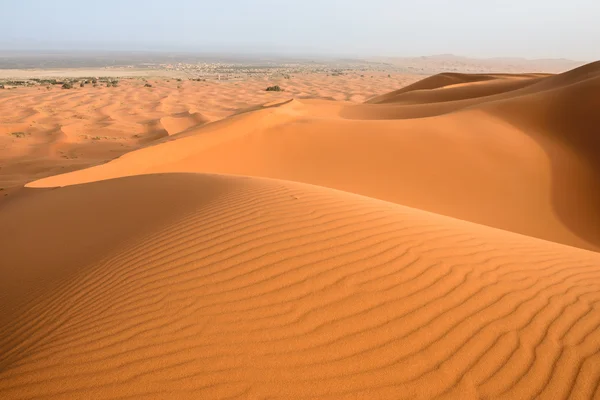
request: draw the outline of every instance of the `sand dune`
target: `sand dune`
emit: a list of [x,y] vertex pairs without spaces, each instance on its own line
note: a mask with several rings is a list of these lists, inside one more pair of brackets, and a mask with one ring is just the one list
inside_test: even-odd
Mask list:
[[[375,104],[397,103],[404,104],[422,104],[435,103],[473,99],[490,96],[497,94],[502,94],[532,85],[544,79],[522,75],[512,75],[493,78],[488,76],[486,79],[478,80],[479,78],[469,81],[463,79],[460,83],[443,84],[438,87],[420,87],[419,83],[427,81],[426,79],[404,89],[371,99],[366,103]],[[427,79],[433,79],[444,75],[431,77]],[[442,90],[431,90],[433,89],[444,89]]]
[[[30,247],[30,252],[13,252],[8,258],[15,271],[2,270],[2,282],[24,281],[32,295],[15,302],[15,296],[3,296],[1,397],[6,398],[113,398],[117,397],[202,398],[557,398],[598,396],[600,329],[600,255],[354,195],[313,186],[251,178],[169,174],[124,178],[34,193],[22,202],[13,202],[1,217],[2,226],[18,220],[21,234],[3,235],[2,242],[13,248]],[[78,255],[47,250],[56,247],[55,229],[37,232],[33,238],[24,232],[59,223],[63,220],[64,240],[77,242],[79,248],[94,246]],[[51,271],[33,267],[37,262],[54,267]]]
[[[312,73],[300,73],[287,79],[280,77],[224,81],[196,81],[169,79],[120,79],[118,87],[107,87],[103,83],[94,88],[91,84],[70,90],[63,90],[58,86],[20,88],[13,90],[0,90],[0,159],[2,163],[0,174],[0,188],[11,191],[29,181],[107,162],[123,154],[208,122],[217,121],[260,104],[286,100],[290,97],[319,97],[359,103],[370,97],[387,92],[392,87],[414,82],[422,77],[408,75],[375,73],[371,76],[362,76],[357,73],[334,76]],[[286,92],[266,92],[265,87],[276,84],[280,85]],[[20,132],[26,135],[17,137],[11,134]],[[143,87],[147,82],[153,87]]]
[[[147,145],[102,165],[36,180],[6,197],[0,205],[0,239],[3,261],[0,280],[0,398],[106,399],[125,398],[356,399],[600,399],[600,201],[597,128],[600,124],[600,63],[594,63],[560,75],[442,74],[361,104],[340,100],[305,99],[284,92],[258,106],[239,107],[224,119],[201,107],[183,111],[167,106],[169,114],[153,120],[154,136],[144,136]],[[61,142],[86,147],[86,141],[77,139],[77,126],[61,130]],[[19,139],[34,141],[40,149],[57,145],[33,134]],[[104,128],[124,132],[127,118],[115,118]],[[100,111],[112,115],[123,113],[112,103]],[[33,157],[25,145],[14,150]]]
[[[480,80],[475,79],[474,97],[465,100],[464,85],[457,93],[457,99],[416,105],[436,112],[432,118],[404,118],[415,106],[411,104],[382,104],[355,105],[317,100],[298,100],[240,115],[210,126],[182,139],[133,152],[108,164],[31,183],[31,187],[60,186],[143,173],[188,172],[206,172],[260,176],[305,182],[352,192],[566,244],[594,250],[600,249],[598,195],[594,145],[598,86],[600,82],[600,67],[593,65],[559,76],[519,78],[504,76],[490,81],[489,85],[507,88],[503,93],[481,96]],[[381,108],[392,116],[382,121]],[[579,98],[586,105],[580,106],[573,98]]]
[[[536,77],[529,74],[520,74],[516,75],[504,74],[472,74],[450,73],[442,73],[421,80],[392,92],[371,99],[366,103],[381,104],[398,102],[401,95],[411,92],[452,87],[480,82],[489,84],[491,82],[493,85],[499,82],[506,83],[502,80],[509,79],[529,78]],[[434,95],[429,97],[430,100],[437,102],[441,100]],[[474,87],[470,85],[470,90],[465,92],[473,92]],[[489,90],[491,86],[487,85],[483,88]],[[439,96],[441,92],[432,92]],[[529,83],[532,81],[526,81]]]

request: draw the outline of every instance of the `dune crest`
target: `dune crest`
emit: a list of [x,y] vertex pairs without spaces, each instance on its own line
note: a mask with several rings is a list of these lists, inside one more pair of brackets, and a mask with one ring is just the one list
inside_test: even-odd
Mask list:
[[[65,91],[58,85],[23,87],[13,90],[0,90],[0,189],[15,190],[30,181],[105,163],[119,156],[140,148],[173,139],[173,135],[187,135],[186,131],[254,108],[258,104],[273,104],[288,100],[292,97],[306,97],[327,98],[358,103],[376,95],[384,93],[391,87],[404,85],[419,80],[420,76],[394,73],[390,76],[386,73],[376,73],[368,77],[355,73],[332,77],[324,73],[306,73],[286,78],[274,76],[268,78],[248,76],[242,80],[213,80],[199,81],[184,79],[169,79],[154,77],[120,79],[117,87],[109,86],[104,82],[90,83]],[[285,92],[266,92],[265,87],[279,84]]]
[[[597,89],[600,84],[600,64],[596,63],[559,75],[486,75],[472,77],[454,74],[429,79],[434,83],[459,81],[467,85],[439,89],[440,84],[413,85],[398,96],[412,96],[413,101],[357,105],[320,100],[294,100],[243,114],[187,133],[186,138],[133,152],[102,166],[48,178],[27,184],[31,187],[61,186],[144,173],[185,172],[204,172],[259,176],[310,183],[360,194],[586,249],[600,250],[600,234],[596,228],[600,222],[599,194],[595,183],[600,169],[594,156],[600,149],[595,140]],[[586,104],[579,108],[573,98],[580,98]],[[426,100],[415,100],[414,93]],[[432,101],[436,95],[444,100]],[[434,87],[423,92],[421,87]],[[578,115],[574,121],[568,115]]]

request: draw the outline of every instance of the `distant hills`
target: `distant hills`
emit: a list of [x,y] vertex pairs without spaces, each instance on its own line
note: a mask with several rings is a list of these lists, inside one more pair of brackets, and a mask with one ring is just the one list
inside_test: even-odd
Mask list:
[[564,59],[530,59],[510,57],[482,58],[471,58],[449,54],[416,57],[376,57],[368,59],[377,62],[387,63],[394,66],[405,68],[407,72],[413,73],[432,74],[444,72],[479,73],[487,73],[500,71],[513,73],[534,72],[560,73],[583,65],[587,62]]

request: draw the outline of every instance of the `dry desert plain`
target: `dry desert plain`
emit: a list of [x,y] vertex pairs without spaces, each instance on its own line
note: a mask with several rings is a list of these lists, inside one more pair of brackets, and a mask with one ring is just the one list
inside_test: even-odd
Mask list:
[[0,399],[109,399],[592,399],[600,397],[600,62],[558,74],[442,74],[424,78],[393,75],[295,78],[282,82],[285,92],[266,93],[264,81],[232,82],[153,81],[151,89],[139,80],[121,80],[119,87],[27,88],[0,91]]

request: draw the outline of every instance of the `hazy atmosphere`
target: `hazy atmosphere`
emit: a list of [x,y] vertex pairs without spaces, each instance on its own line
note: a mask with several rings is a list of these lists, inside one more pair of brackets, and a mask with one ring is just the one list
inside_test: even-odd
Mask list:
[[192,0],[106,0],[101,2],[72,0],[3,0],[2,4],[3,20],[0,26],[0,49],[100,50],[161,50],[238,52],[263,52],[283,54],[330,54],[354,56],[370,55],[393,56],[413,56],[449,53],[473,57],[567,58],[585,61],[597,56],[600,45],[600,7],[596,0],[517,0],[495,1],[463,0],[454,1],[438,0],[408,1],[400,0],[305,0],[301,1],[259,0],[200,1]]

